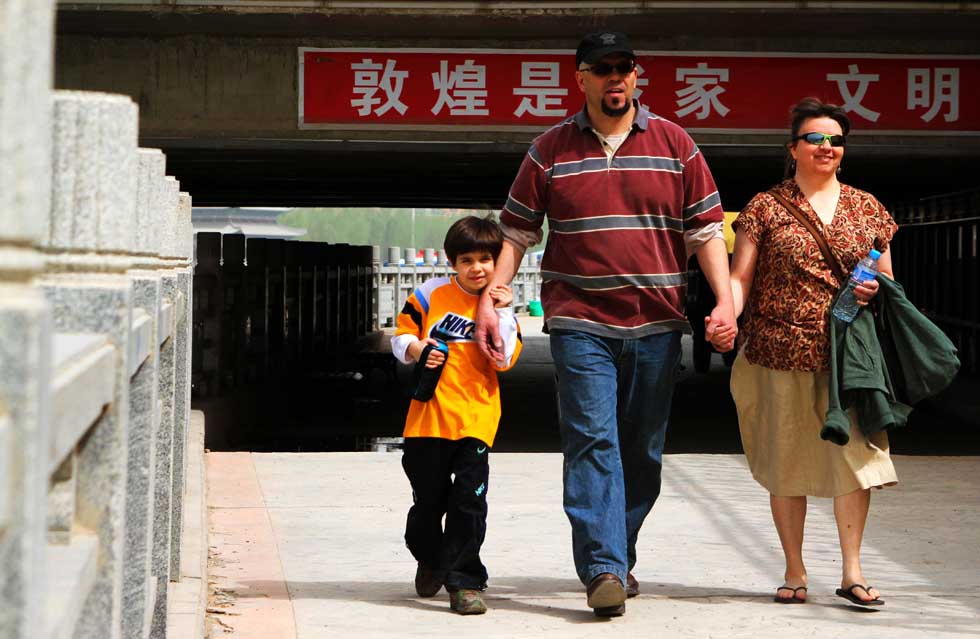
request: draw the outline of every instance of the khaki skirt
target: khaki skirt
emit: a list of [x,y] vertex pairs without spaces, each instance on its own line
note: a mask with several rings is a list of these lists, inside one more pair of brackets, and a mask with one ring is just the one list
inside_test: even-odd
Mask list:
[[752,364],[740,352],[731,371],[731,391],[736,405],[743,448],[753,477],[773,495],[835,497],[861,489],[897,484],[897,476],[889,455],[887,433],[879,432],[866,439],[856,422],[853,410],[848,411],[851,422],[850,441],[844,447],[821,439],[819,435],[827,411],[829,374],[825,372],[780,371]]

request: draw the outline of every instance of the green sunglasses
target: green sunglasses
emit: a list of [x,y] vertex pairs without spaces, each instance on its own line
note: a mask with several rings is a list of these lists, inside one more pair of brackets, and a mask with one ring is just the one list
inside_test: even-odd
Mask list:
[[829,141],[832,147],[843,147],[846,143],[846,139],[844,135],[836,135],[814,132],[797,135],[792,141],[803,140],[810,144],[818,146],[822,145],[825,141]]

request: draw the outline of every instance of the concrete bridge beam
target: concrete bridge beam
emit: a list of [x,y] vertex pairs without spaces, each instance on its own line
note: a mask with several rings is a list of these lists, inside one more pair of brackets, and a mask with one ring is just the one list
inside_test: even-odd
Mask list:
[[[932,4],[899,1],[883,3],[719,2],[679,4],[662,2],[381,2],[132,3],[64,2],[59,7],[56,82],[59,87],[116,92],[132,96],[141,105],[141,144],[165,149],[171,162],[170,168],[201,205],[277,205],[500,206],[529,141],[538,131],[474,130],[459,126],[441,130],[302,129],[299,125],[298,48],[408,48],[536,50],[573,50],[581,33],[601,27],[628,31],[637,50],[682,51],[890,54],[963,56],[980,54],[980,3]],[[894,190],[893,171],[904,168],[919,176],[925,194],[956,187],[980,168],[975,136],[911,136],[860,132],[849,149],[848,167],[864,186],[886,197]],[[739,207],[749,195],[779,179],[782,133],[695,132],[730,207]],[[967,158],[949,170],[936,170],[935,163],[946,157]],[[426,178],[444,176],[436,190]]]

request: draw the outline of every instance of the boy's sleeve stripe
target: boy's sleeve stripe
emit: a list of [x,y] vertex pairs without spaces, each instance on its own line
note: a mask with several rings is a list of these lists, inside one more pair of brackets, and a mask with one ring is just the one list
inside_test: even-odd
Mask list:
[[[424,294],[421,287],[414,291],[413,295],[418,302],[422,308],[424,312],[428,313],[429,309],[429,302],[427,298]],[[421,317],[418,322],[421,324]]]
[[410,317],[418,327],[421,327],[423,322],[422,314],[412,305],[410,301],[406,301],[401,313]]

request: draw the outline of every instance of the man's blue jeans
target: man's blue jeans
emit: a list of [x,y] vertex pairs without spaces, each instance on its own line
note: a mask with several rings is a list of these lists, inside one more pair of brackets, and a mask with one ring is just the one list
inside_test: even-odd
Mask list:
[[578,576],[586,586],[598,573],[615,573],[625,586],[627,573],[636,563],[636,543],[641,525],[659,495],[661,484],[662,453],[671,403],[675,372],[680,360],[680,333],[675,331],[634,339],[618,339],[565,330],[552,330],[549,342],[556,370],[561,441],[564,457],[564,508],[572,528],[573,556]]

